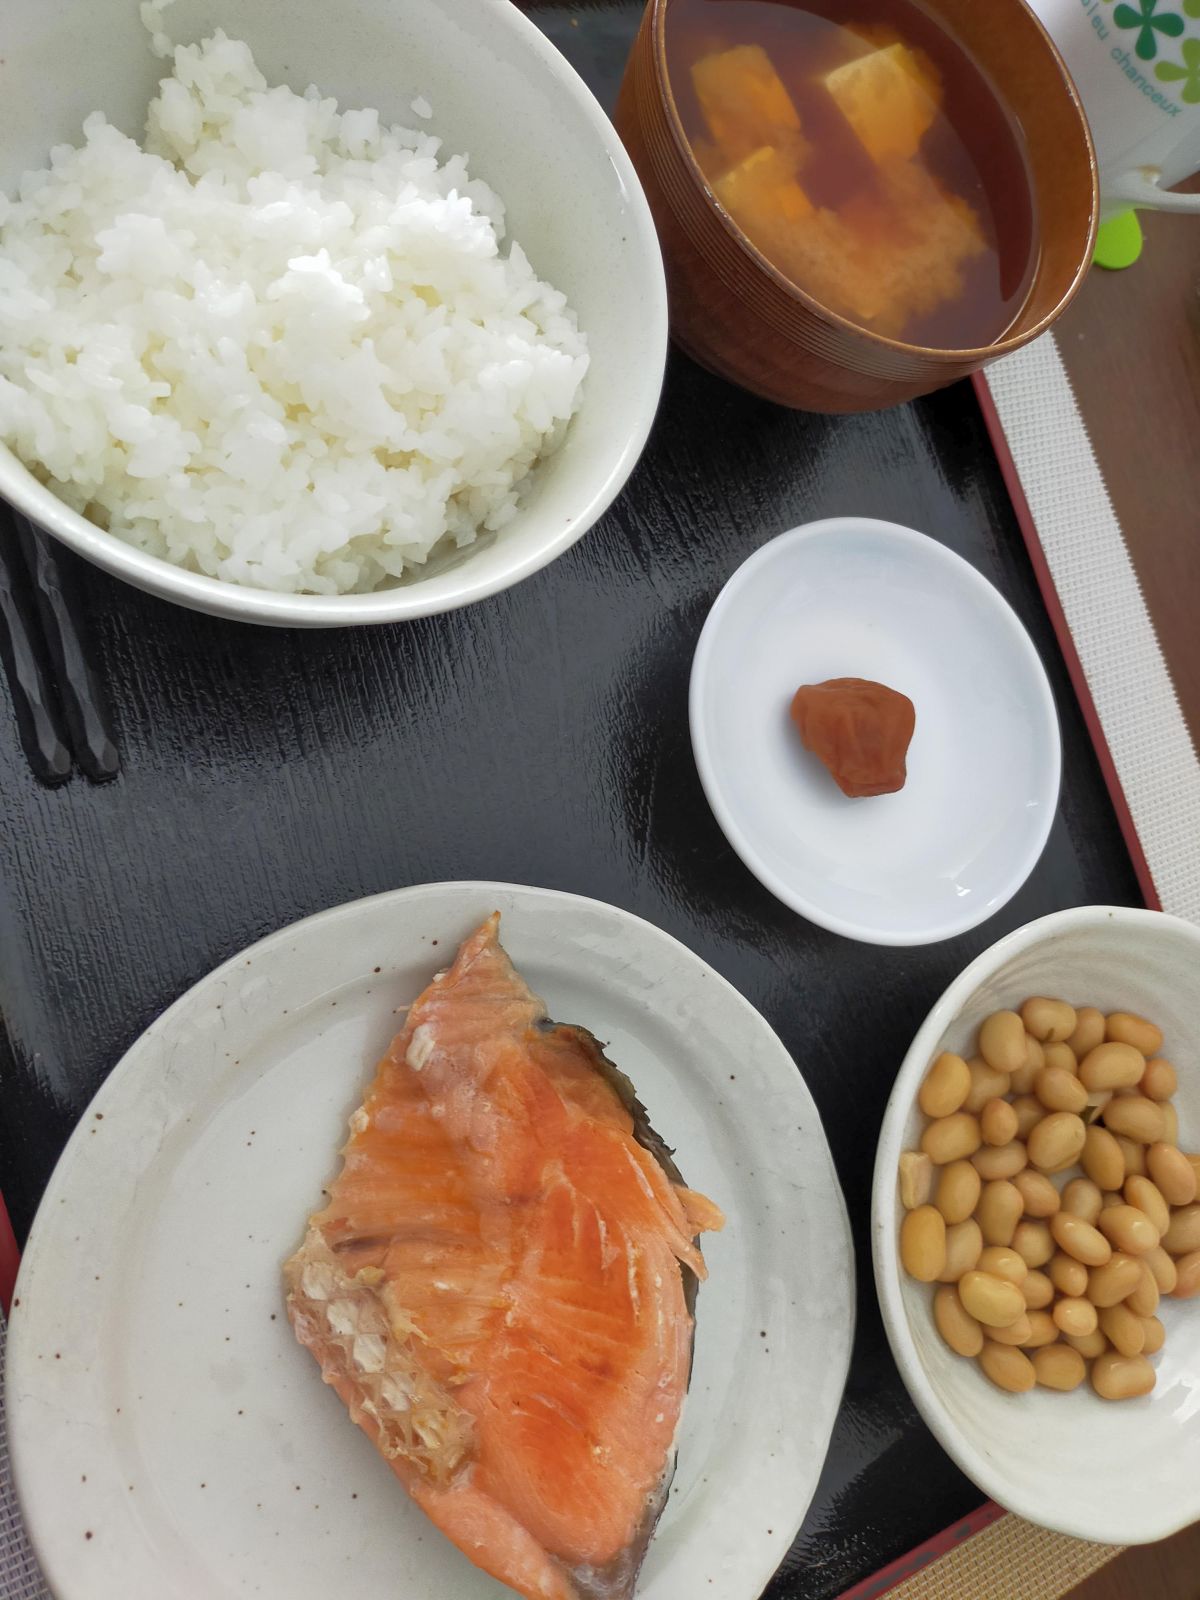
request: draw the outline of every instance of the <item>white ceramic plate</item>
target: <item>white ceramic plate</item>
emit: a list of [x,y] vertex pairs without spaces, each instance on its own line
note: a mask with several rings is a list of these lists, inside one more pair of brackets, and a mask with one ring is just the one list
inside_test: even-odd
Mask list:
[[[1059,730],[1051,690],[1033,644],[1008,604],[974,568],[939,542],[895,524],[849,517],[813,523],[783,534],[757,551],[736,571],[717,598],[701,634],[692,669],[690,707],[693,746],[704,789],[722,829],[746,865],[780,900],[819,925],[862,941],[896,945],[928,944],[970,929],[1000,909],[1025,881],[1043,850],[1057,802],[1061,761]],[[847,800],[817,758],[805,751],[788,713],[796,687],[849,675],[879,681],[910,696],[917,710],[906,785],[897,795]]]
[[729,1226],[704,1244],[712,1276],[699,1295],[695,1362],[674,1489],[642,1574],[641,1600],[754,1600],[786,1551],[816,1486],[849,1363],[855,1270],[847,1216],[816,1108],[789,1054],[750,1004],[674,939],[625,912],[593,901],[534,888],[467,882],[414,887],[340,907],[281,931],[215,970],[154,1023],[113,1072],[75,1133],[48,1188],[23,1261],[9,1340],[9,1425],[19,1492],[38,1554],[59,1600],[230,1600],[262,1595],[317,1600],[348,1592],[363,1600],[497,1600],[509,1592],[473,1568],[413,1507],[293,1338],[283,1310],[280,1270],[335,1167],[348,1116],[397,1024],[394,1008],[414,998],[468,932],[498,907],[505,946],[556,1017],[593,1028],[635,1083],[688,1180],[724,1206]]
[[1200,996],[1195,980],[1200,964],[1200,929],[1163,913],[1114,907],[1084,907],[1056,913],[1015,930],[984,953],[955,980],[928,1015],[900,1069],[882,1125],[875,1166],[872,1227],[875,1277],[886,1330],[898,1367],[922,1415],[946,1451],[986,1494],[1023,1518],[1077,1538],[1116,1545],[1157,1541],[1200,1519],[1200,1301],[1163,1300],[1158,1311],[1167,1332],[1154,1390],[1147,1397],[1116,1403],[1102,1401],[1087,1386],[1067,1395],[1039,1389],[1017,1396],[997,1390],[974,1363],[954,1355],[937,1335],[932,1319],[931,1290],[899,1272],[897,1171],[900,1152],[915,1145],[924,1120],[915,1101],[929,1064],[942,1049],[966,1050],[984,1016],[1040,993],[1147,1015],[1164,1029],[1164,1052],[1180,1066],[1177,1105],[1183,1149],[1195,1150],[1200,1140]]

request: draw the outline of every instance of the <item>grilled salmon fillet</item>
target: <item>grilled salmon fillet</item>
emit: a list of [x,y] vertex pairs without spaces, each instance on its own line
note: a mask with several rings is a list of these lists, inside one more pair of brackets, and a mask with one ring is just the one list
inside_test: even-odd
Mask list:
[[552,1023],[499,944],[497,913],[463,943],[453,963],[413,1004],[352,1121],[343,1167],[285,1272],[288,1310],[296,1335],[417,1504],[473,1562],[530,1600],[626,1600],[670,1486],[677,1428],[691,1365],[694,1283],[706,1274],[696,1235],[724,1224],[717,1206],[685,1186],[627,1082],[585,1030]]

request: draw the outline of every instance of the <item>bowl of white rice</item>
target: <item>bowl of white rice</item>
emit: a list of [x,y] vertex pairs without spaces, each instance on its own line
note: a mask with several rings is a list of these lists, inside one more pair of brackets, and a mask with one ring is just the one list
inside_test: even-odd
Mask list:
[[94,564],[162,598],[226,617],[294,627],[386,622],[443,612],[499,592],[556,559],[600,517],[626,482],[652,427],[666,358],[667,309],[659,244],[639,182],[606,116],[570,65],[508,0],[88,0],[8,0],[0,65],[0,496]]

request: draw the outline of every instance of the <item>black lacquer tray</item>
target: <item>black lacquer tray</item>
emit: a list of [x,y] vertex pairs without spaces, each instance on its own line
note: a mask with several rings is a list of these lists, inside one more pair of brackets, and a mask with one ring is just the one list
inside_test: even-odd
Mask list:
[[[966,384],[892,412],[837,419],[791,413],[747,397],[673,353],[655,435],[624,496],[577,548],[515,590],[453,615],[373,631],[281,632],[216,621],[154,601],[63,554],[64,592],[110,705],[123,768],[116,781],[43,787],[29,771],[9,696],[0,694],[0,1183],[22,1238],[60,1148],[94,1091],[127,1046],[180,991],[242,945],[317,909],[385,888],[433,879],[484,878],[541,884],[611,900],[670,930],[737,985],[779,1031],[816,1097],[845,1189],[858,1248],[858,1333],[849,1383],[821,1484],[795,1546],[766,1593],[773,1600],[828,1600],[981,1503],[918,1419],[889,1355],[875,1303],[867,1219],[875,1135],[896,1068],[927,1007],[966,963],[1008,929],[1059,907],[1095,902],[1139,904],[1138,888],[972,389]],[[880,950],[826,934],[785,910],[742,868],[709,814],[690,753],[686,696],[691,654],[707,608],[729,574],[756,546],[794,524],[843,512],[878,516],[929,531],[975,564],[1010,600],[1044,655],[1063,723],[1064,783],[1060,812],[1040,866],[1004,913],[966,937],[921,950]],[[610,107],[641,8],[627,0],[556,4],[526,6]]]

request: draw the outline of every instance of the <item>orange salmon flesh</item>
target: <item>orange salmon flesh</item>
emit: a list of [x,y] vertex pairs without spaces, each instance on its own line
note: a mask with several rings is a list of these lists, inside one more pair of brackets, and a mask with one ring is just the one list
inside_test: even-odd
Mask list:
[[695,1237],[724,1223],[718,1207],[684,1186],[624,1080],[586,1031],[552,1023],[499,944],[497,913],[463,943],[452,965],[415,1001],[352,1122],[342,1169],[286,1271],[288,1313],[298,1338],[420,1508],[474,1563],[530,1600],[624,1600],[631,1595],[673,1471],[675,1439],[690,1369],[693,1331],[687,1284],[707,1274]]

